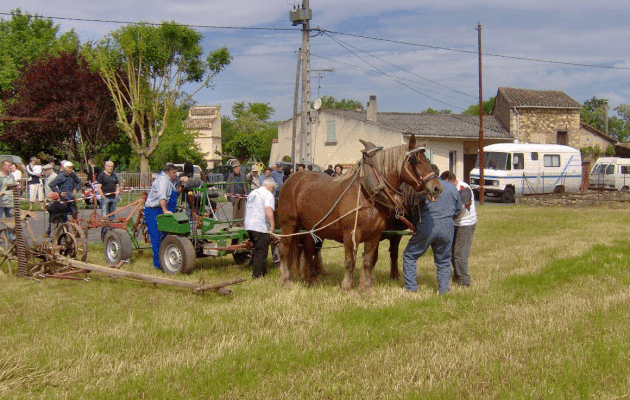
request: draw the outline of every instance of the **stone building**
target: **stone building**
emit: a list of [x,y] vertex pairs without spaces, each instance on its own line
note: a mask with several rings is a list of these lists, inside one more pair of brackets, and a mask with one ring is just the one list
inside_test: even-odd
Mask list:
[[194,141],[199,144],[201,151],[205,154],[206,168],[210,169],[216,165],[220,165],[222,160],[220,154],[222,153],[221,136],[221,118],[220,105],[209,106],[192,106],[189,110],[189,116],[184,122],[186,129],[198,132],[199,136]]
[[602,132],[581,122],[580,118],[581,104],[562,91],[548,90],[535,90],[503,87],[499,87],[494,107],[492,114],[497,117],[514,139],[524,143],[557,144],[567,145],[579,149],[586,147],[599,147],[604,151],[610,146],[616,144],[616,140]]

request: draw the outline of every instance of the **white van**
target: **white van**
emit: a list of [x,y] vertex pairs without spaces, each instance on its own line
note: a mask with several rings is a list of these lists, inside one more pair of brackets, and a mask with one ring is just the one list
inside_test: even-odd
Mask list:
[[[498,197],[504,202],[514,202],[514,198],[530,194],[577,192],[581,186],[582,177],[581,154],[579,150],[566,146],[554,144],[535,144],[504,143],[484,146],[484,194]],[[479,166],[479,159],[476,167],[471,172],[470,176],[472,189],[478,192],[480,175]]]
[[628,192],[630,185],[630,159],[614,157],[600,157],[596,162],[591,172],[589,182],[589,189],[604,190],[616,190],[624,192]]

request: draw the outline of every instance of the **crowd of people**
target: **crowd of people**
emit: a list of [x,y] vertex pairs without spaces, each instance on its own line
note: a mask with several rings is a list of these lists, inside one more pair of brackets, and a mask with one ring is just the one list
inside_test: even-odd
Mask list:
[[[417,260],[431,247],[433,251],[439,294],[449,293],[451,282],[466,287],[471,285],[468,261],[477,220],[474,198],[470,186],[456,178],[454,173],[448,170],[438,177],[444,190],[436,202],[422,195],[419,199],[412,199],[413,217],[417,230],[410,239],[403,253],[403,276],[405,290],[412,292],[417,291]],[[243,227],[254,245],[253,256],[253,278],[260,278],[266,274],[266,262],[269,248],[275,228],[273,213],[277,205],[277,197],[282,186],[293,173],[293,166],[278,162],[264,169],[254,164],[248,174],[242,173],[240,162],[235,162],[227,179],[226,198],[232,205],[232,219],[236,227]],[[50,236],[52,223],[67,221],[69,214],[74,219],[79,218],[75,198],[81,189],[81,180],[74,171],[74,165],[68,161],[62,161],[57,172],[54,164],[41,165],[40,159],[32,157],[26,167],[29,211],[37,203],[41,208],[43,203],[50,216],[44,237]],[[154,180],[145,202],[144,215],[153,251],[153,265],[160,270],[159,251],[160,245],[166,234],[157,230],[157,216],[174,212],[177,204],[178,186],[182,188],[184,200],[189,188],[201,186],[205,180],[194,176],[192,163],[184,163],[184,170],[180,175],[175,164],[166,164]],[[121,190],[121,182],[114,170],[114,164],[111,160],[105,161],[102,172],[90,158],[87,165],[87,184],[91,185],[100,199],[102,218],[111,218],[116,209],[116,202]],[[21,170],[12,161],[1,161],[0,166],[0,216],[10,217],[13,206],[13,192],[10,188],[22,178]],[[323,172],[333,177],[343,175],[343,165],[331,165]],[[296,164],[297,171],[312,169],[312,165]],[[279,255],[276,248],[273,255],[274,263],[279,264]],[[439,175],[437,167],[432,164],[435,174]]]

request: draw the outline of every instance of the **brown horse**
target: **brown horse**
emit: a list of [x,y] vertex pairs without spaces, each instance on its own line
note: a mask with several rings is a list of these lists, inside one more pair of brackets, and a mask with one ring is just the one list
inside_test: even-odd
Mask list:
[[[341,286],[345,290],[351,289],[358,245],[364,242],[363,271],[361,278],[361,288],[368,291],[371,287],[378,245],[389,218],[391,210],[403,206],[396,203],[393,196],[405,181],[416,191],[423,191],[436,199],[443,190],[424,153],[424,147],[416,148],[416,139],[412,134],[409,144],[383,149],[362,141],[366,147],[363,158],[359,163],[344,175],[332,178],[324,174],[307,171],[297,172],[284,183],[280,192],[278,212],[282,235],[280,247],[281,257],[281,281],[285,282],[297,276],[295,251],[300,230],[312,231],[318,238],[335,240],[344,244],[345,252],[345,276]],[[308,233],[304,239],[304,251],[309,267],[305,268],[306,282],[312,283],[313,258],[315,247],[315,238]]]

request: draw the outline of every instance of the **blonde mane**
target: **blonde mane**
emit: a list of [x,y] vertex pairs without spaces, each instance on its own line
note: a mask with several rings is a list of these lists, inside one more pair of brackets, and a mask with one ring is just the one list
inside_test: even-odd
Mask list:
[[[375,153],[372,157],[374,164],[378,166],[379,172],[385,175],[400,175],[402,167],[402,163],[405,157],[408,145],[400,145],[381,150]],[[356,171],[358,167],[358,162],[344,172],[341,176],[332,177],[336,180],[341,181],[350,179]]]

